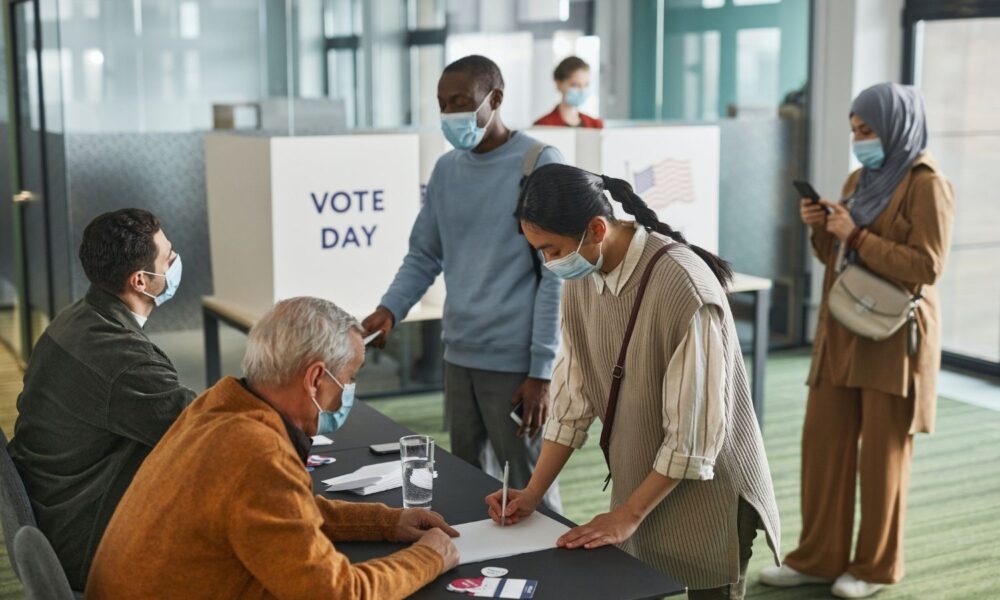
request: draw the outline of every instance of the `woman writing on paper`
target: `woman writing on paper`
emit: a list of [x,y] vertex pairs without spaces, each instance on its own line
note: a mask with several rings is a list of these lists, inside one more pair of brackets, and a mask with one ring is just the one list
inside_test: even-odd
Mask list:
[[[663,223],[626,182],[563,165],[545,165],[528,178],[515,214],[527,239],[544,256],[546,267],[566,280],[562,302],[562,346],[552,379],[553,406],[540,459],[526,489],[510,491],[505,522],[512,525],[531,514],[574,450],[583,445],[594,418],[603,419],[602,443],[612,480],[612,509],[562,536],[557,543],[564,548],[591,548],[613,544],[689,585],[691,598],[741,598],[755,530],[763,528],[776,557],[779,534],[778,515],[768,468],[725,287],[731,275],[728,265],[716,256],[687,242],[682,235]],[[500,522],[501,492],[486,497],[491,518]],[[607,194],[637,221],[629,222],[616,218]]]

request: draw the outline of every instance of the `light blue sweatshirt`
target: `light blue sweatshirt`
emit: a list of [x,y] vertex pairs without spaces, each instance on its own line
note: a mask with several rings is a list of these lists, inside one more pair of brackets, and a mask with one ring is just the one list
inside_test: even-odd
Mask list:
[[[447,292],[443,321],[445,360],[460,367],[524,374],[549,380],[559,341],[559,309],[562,282],[543,266],[541,284],[537,283],[529,244],[518,230],[518,224],[513,215],[517,205],[524,156],[537,140],[517,131],[504,145],[485,154],[454,150],[438,159],[426,189],[426,200],[411,231],[408,254],[381,302],[401,322],[443,269]],[[550,146],[541,154],[536,166],[564,162],[561,153]]]

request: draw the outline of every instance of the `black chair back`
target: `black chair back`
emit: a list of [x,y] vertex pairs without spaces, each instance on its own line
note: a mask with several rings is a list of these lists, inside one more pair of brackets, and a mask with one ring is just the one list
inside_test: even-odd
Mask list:
[[4,537],[11,563],[17,573],[16,553],[14,538],[21,528],[27,526],[35,527],[37,523],[24,484],[8,451],[8,441],[4,433],[0,429],[0,445],[2,449],[0,453],[0,521],[2,525]]

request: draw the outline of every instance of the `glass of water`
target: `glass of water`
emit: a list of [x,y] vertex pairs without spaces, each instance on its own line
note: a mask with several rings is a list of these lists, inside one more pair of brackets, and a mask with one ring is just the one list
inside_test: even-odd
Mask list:
[[402,472],[402,484],[403,508],[431,508],[434,472],[434,440],[431,436],[419,435],[412,435],[400,438],[400,445]]

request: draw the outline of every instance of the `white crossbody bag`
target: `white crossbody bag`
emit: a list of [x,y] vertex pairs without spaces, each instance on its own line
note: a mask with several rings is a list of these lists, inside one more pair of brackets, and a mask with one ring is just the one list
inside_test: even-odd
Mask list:
[[912,295],[907,289],[889,282],[861,266],[848,262],[845,257],[845,244],[841,242],[836,263],[839,273],[831,288],[828,298],[828,307],[834,318],[849,330],[858,335],[876,341],[882,341],[888,339],[904,326],[908,326],[908,351],[911,357],[916,354],[919,346],[919,333],[916,316],[921,294]]

